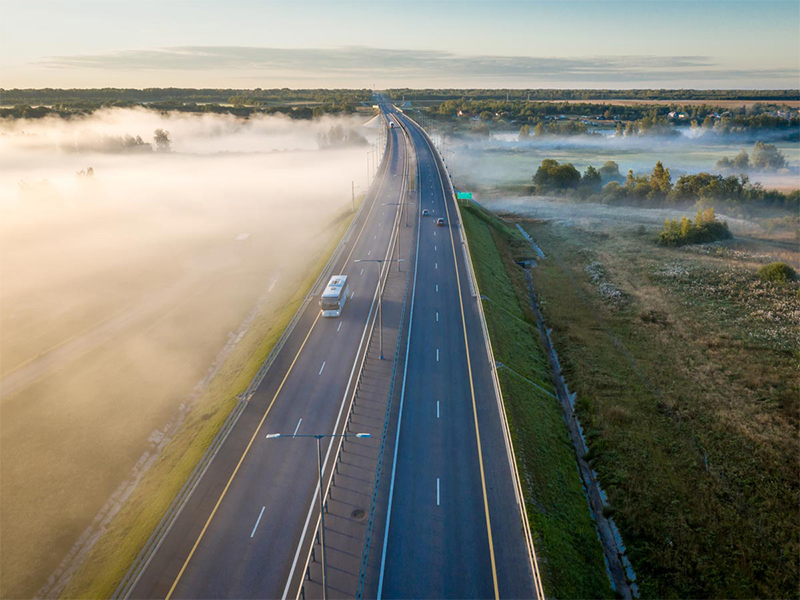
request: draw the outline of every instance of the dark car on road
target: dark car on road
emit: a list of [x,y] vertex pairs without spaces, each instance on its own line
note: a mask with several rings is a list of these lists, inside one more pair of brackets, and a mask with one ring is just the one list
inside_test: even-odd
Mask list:
[[444,218],[438,218],[436,222],[437,226],[444,226],[446,223]]
[[429,216],[430,214],[429,210],[428,209],[424,209],[422,212],[422,216]]

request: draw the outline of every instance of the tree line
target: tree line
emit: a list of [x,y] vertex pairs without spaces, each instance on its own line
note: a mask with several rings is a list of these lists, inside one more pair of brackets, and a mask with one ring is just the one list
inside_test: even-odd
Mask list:
[[401,99],[421,101],[428,100],[477,99],[569,100],[603,100],[610,99],[715,101],[720,100],[774,101],[800,100],[800,90],[795,89],[775,90],[744,90],[740,89],[722,90],[668,89],[600,89],[423,89],[397,88],[386,91],[395,102]]
[[161,112],[170,112],[228,114],[239,117],[246,118],[255,115],[283,115],[295,120],[310,120],[328,114],[352,114],[354,110],[353,106],[327,104],[311,106],[293,106],[289,105],[277,107],[243,106],[225,106],[217,104],[203,104],[168,102],[149,103],[143,105],[124,102],[114,102],[112,103],[90,103],[60,104],[52,107],[20,105],[0,109],[0,118],[15,119],[36,119],[52,116],[66,119],[88,115],[103,108],[127,108],[138,107]]
[[635,175],[631,169],[623,178],[615,161],[608,161],[599,169],[589,165],[582,175],[571,162],[562,164],[553,159],[544,159],[535,174],[530,192],[538,194],[552,194],[611,204],[625,204],[658,206],[694,203],[698,201],[723,203],[734,206],[744,207],[759,205],[796,211],[800,209],[800,190],[795,190],[787,193],[765,189],[758,183],[752,183],[746,174],[730,175],[713,174],[705,172],[683,175],[673,184],[670,171],[659,160],[649,174]]
[[763,171],[776,171],[787,167],[787,162],[785,157],[781,151],[773,144],[769,144],[758,141],[754,145],[750,155],[746,150],[741,150],[737,156],[730,158],[725,156],[716,163],[716,168],[723,172],[743,172],[751,169]]
[[49,88],[39,89],[0,89],[0,97],[5,105],[25,104],[32,105],[50,105],[74,102],[126,102],[134,104],[157,102],[201,103],[233,103],[232,99],[245,98],[265,105],[270,104],[292,102],[319,102],[332,104],[357,103],[370,100],[373,94],[369,89],[263,89],[259,88],[248,89],[208,88],[203,89],[181,88],[142,88],[62,89]]
[[696,105],[650,105],[642,104],[626,105],[561,102],[531,102],[520,100],[473,99],[448,99],[424,109],[426,115],[432,118],[458,123],[460,117],[480,120],[480,125],[471,125],[471,129],[478,133],[488,133],[491,128],[479,126],[485,124],[507,129],[520,125],[520,137],[550,133],[564,135],[585,134],[593,128],[615,128],[618,136],[640,134],[679,135],[676,126],[697,128],[716,133],[744,133],[757,130],[784,130],[789,137],[797,137],[800,130],[800,115],[796,109],[777,103],[756,103],[749,107],[722,108],[712,104]]
[[152,110],[197,113],[229,114],[245,118],[257,114],[282,114],[294,119],[312,119],[327,114],[349,114],[371,98],[370,90],[232,90],[228,89],[212,90],[202,90],[167,88],[127,89],[108,88],[95,90],[62,90],[54,89],[32,90],[0,90],[0,97],[6,108],[0,108],[0,118],[15,119],[35,119],[50,116],[65,118],[90,114],[103,108],[125,108],[140,107]]

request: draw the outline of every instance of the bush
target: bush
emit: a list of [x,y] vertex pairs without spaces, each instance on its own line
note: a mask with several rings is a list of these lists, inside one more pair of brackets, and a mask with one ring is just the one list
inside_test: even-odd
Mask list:
[[786,263],[780,262],[774,262],[764,266],[759,269],[758,274],[763,281],[784,283],[795,279],[796,273],[794,269]]
[[659,234],[659,244],[669,246],[680,246],[688,244],[707,243],[732,237],[726,222],[716,220],[714,208],[699,209],[694,222],[684,216],[679,223],[677,220],[666,220],[664,229]]

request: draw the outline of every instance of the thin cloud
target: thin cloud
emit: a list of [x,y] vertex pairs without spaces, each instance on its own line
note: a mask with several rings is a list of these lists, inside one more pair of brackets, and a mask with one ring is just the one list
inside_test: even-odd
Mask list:
[[391,49],[351,46],[328,49],[289,49],[261,47],[215,46],[180,46],[148,50],[130,50],[91,55],[75,55],[53,56],[39,60],[34,64],[53,69],[91,69],[125,71],[179,71],[224,70],[228,72],[258,71],[261,77],[310,78],[333,80],[340,75],[390,78],[397,81],[433,81],[442,77],[478,82],[488,79],[495,81],[511,81],[530,78],[571,80],[577,82],[615,82],[680,80],[690,82],[717,80],[746,79],[759,81],[797,78],[798,70],[789,68],[747,69],[724,69],[708,56],[659,56],[637,55],[589,57],[585,58],[470,55],[459,55],[443,51]]

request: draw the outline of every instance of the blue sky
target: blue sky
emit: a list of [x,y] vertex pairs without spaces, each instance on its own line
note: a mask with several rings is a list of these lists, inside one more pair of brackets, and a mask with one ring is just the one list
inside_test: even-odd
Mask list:
[[657,2],[640,1],[392,2],[189,0],[135,0],[75,1],[3,0],[0,22],[0,87],[135,87],[158,86],[215,87],[610,87],[720,87],[771,88],[800,87],[800,3],[796,0]]

